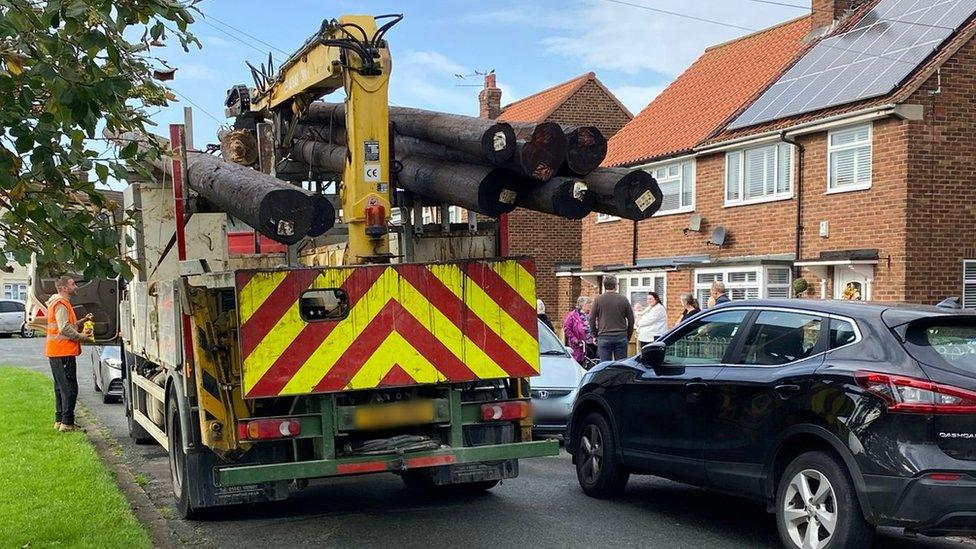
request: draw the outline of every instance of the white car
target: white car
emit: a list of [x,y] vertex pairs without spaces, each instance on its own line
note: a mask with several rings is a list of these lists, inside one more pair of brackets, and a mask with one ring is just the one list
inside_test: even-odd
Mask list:
[[530,378],[532,403],[533,434],[540,437],[563,436],[565,431],[579,384],[585,372],[551,330],[540,321],[539,326],[539,338],[541,365],[540,376]]
[[92,364],[92,373],[94,381],[94,390],[102,394],[103,402],[108,403],[113,401],[121,402],[123,389],[121,349],[118,345],[107,345],[100,348],[92,346],[90,353]]
[[18,300],[4,299],[0,299],[0,335],[18,334],[26,338],[34,337],[34,331],[26,326],[25,303]]

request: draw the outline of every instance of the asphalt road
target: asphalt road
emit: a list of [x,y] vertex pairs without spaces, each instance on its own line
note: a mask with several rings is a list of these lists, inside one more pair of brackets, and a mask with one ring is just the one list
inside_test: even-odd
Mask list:
[[[611,502],[588,498],[580,491],[570,459],[565,453],[557,457],[521,461],[521,475],[476,498],[425,498],[412,493],[393,475],[376,475],[314,483],[284,502],[235,508],[208,522],[169,521],[175,538],[186,545],[212,547],[531,547],[654,547],[708,549],[739,547],[780,548],[773,517],[760,504],[651,477],[633,477],[624,496]],[[145,490],[164,516],[173,517],[167,457],[158,446],[136,446],[127,438],[123,412],[119,404],[103,404],[100,394],[94,392],[88,348],[79,359],[80,403],[97,417],[119,443],[132,471],[150,479]],[[28,340],[0,338],[0,364],[49,372],[43,353],[43,338]],[[971,548],[975,546],[955,540],[905,537],[890,528],[880,533],[873,547],[889,549],[912,548]]]

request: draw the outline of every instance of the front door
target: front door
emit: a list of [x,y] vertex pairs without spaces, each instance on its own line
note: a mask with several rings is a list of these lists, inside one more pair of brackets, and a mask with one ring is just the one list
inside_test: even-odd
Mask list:
[[748,314],[748,310],[729,310],[711,314],[682,327],[664,338],[667,349],[664,363],[659,368],[647,368],[624,387],[623,414],[618,419],[621,431],[621,441],[626,461],[637,469],[690,482],[701,482],[704,478],[705,419],[704,407],[710,397],[709,384],[721,370],[741,325]]
[[868,278],[848,266],[835,266],[834,271],[833,287],[834,289],[834,299],[852,300],[861,301],[870,299]]
[[803,420],[803,412],[812,409],[811,395],[815,390],[813,375],[822,364],[826,341],[826,320],[819,315],[781,310],[760,310],[744,331],[741,343],[711,385],[715,397],[705,412],[709,444],[706,450],[705,462],[709,483],[726,491],[756,495],[761,494],[761,481],[763,466],[781,432],[793,422]]

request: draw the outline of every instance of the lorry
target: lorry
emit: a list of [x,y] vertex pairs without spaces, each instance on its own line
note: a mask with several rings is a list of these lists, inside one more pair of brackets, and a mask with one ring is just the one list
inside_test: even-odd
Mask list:
[[[384,35],[400,17],[345,16],[328,22],[270,78],[257,81],[255,89],[233,88],[235,129],[251,133],[258,150],[249,168],[195,150],[182,125],[171,125],[169,139],[156,142],[170,153],[155,164],[152,178],[132,173],[124,193],[124,207],[135,214],[121,248],[139,266],[132,282],[79,279],[78,311],[95,315],[95,341],[107,344],[119,335],[124,357],[124,407],[130,436],[138,443],[155,443],[167,450],[177,511],[184,518],[206,517],[218,506],[282,499],[312,479],[383,472],[397,474],[412,488],[431,491],[482,491],[518,474],[518,459],[557,454],[556,441],[532,441],[529,378],[539,372],[534,265],[530,258],[499,255],[498,228],[487,221],[440,227],[424,238],[422,223],[389,224],[393,194],[387,90],[391,61]],[[284,137],[310,101],[340,88],[345,91],[345,130],[349,151],[345,170],[335,178],[338,195],[326,205],[320,195],[274,177],[289,162]],[[300,247],[335,222],[325,219],[336,205],[346,233],[315,252],[302,254]],[[55,273],[32,272],[32,322],[42,318]]]

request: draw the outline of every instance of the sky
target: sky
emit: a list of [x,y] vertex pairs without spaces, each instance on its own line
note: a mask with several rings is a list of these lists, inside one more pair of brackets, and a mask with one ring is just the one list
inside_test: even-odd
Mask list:
[[[231,122],[222,114],[226,90],[233,84],[252,84],[245,60],[257,66],[272,52],[276,66],[318,30],[323,19],[358,13],[374,14],[403,13],[405,18],[387,34],[393,58],[389,100],[394,104],[477,116],[478,94],[484,78],[474,73],[495,69],[503,105],[591,71],[636,115],[709,46],[809,13],[809,0],[781,0],[778,5],[760,0],[547,0],[476,2],[453,0],[399,2],[363,0],[283,0],[276,2],[249,0],[204,0],[197,5],[203,14],[190,28],[204,46],[184,53],[173,38],[157,53],[178,71],[169,85],[180,101],[152,115],[160,133],[167,134],[166,125],[183,121],[183,105],[194,108],[194,146],[215,142],[219,126]],[[653,11],[649,8],[677,13],[685,17]],[[720,21],[722,25],[700,20]]]

